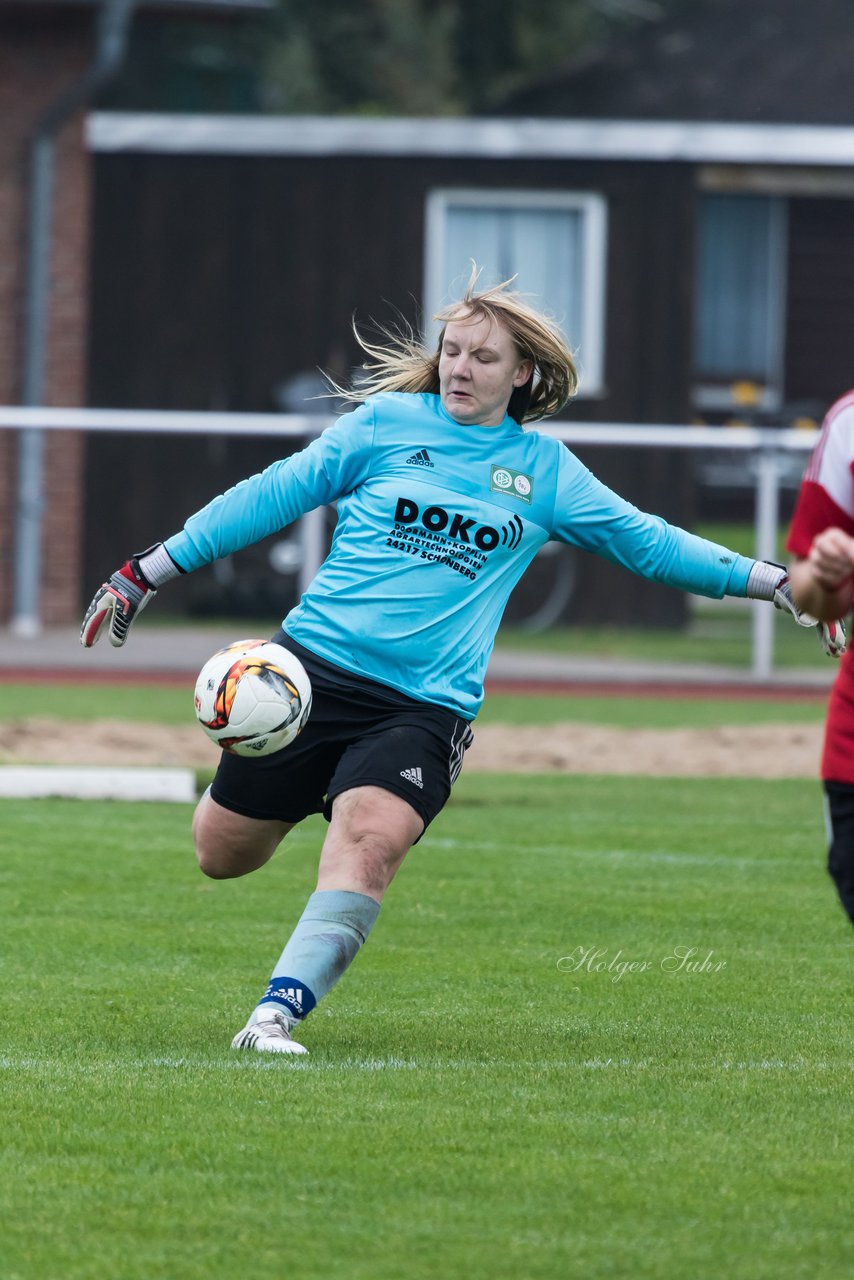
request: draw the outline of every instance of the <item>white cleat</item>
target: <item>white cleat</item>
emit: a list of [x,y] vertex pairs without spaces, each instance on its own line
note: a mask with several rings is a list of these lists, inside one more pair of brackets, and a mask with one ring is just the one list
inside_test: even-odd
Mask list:
[[309,1053],[306,1048],[292,1039],[289,1021],[283,1014],[273,1012],[261,1019],[250,1021],[234,1038],[231,1045],[232,1049],[253,1049],[257,1051],[300,1055]]

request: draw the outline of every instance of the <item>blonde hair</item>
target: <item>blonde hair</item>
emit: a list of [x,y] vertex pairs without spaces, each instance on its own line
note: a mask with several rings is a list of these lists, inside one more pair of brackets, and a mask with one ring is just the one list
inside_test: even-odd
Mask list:
[[436,350],[431,352],[404,321],[397,329],[377,326],[385,343],[371,342],[354,326],[355,337],[368,358],[350,388],[345,389],[330,381],[334,393],[358,403],[380,392],[439,393],[439,360],[446,327],[449,322],[485,318],[502,326],[513,340],[521,359],[531,359],[534,373],[524,385],[513,390],[508,407],[508,414],[520,424],[556,414],[576,392],[578,381],[573,355],[556,324],[525,302],[522,296],[511,289],[512,278],[481,292],[475,291],[479,271],[474,265],[463,298],[440,310],[433,318],[442,325]]

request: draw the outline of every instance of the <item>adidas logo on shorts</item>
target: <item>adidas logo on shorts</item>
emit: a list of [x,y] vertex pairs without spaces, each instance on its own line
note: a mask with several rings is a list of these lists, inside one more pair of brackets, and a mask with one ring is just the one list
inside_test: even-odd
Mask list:
[[407,465],[421,466],[426,467],[433,468],[435,464],[431,460],[428,452],[426,448],[422,448],[406,460]]
[[414,767],[400,771],[400,776],[409,781],[421,789],[423,789],[422,771],[420,767]]

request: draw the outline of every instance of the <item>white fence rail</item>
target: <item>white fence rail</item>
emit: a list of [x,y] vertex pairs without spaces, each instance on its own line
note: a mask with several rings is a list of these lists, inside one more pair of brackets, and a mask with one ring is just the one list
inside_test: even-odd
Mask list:
[[[551,422],[537,428],[569,445],[624,446],[743,454],[755,488],[755,557],[774,560],[778,539],[781,484],[791,470],[793,455],[806,455],[816,442],[816,430],[733,427],[710,427],[648,424]],[[44,432],[59,430],[139,434],[269,436],[307,442],[335,419],[329,415],[53,408],[0,406],[0,429],[25,431],[42,440]],[[43,500],[40,467],[31,463],[28,474],[20,474],[15,549],[15,614],[12,627],[25,633],[38,630],[38,560]],[[767,605],[753,604],[751,672],[758,681],[769,678],[773,669],[774,614]],[[302,518],[300,590],[313,578],[323,552],[323,511]],[[41,448],[28,450],[30,458],[40,459]]]

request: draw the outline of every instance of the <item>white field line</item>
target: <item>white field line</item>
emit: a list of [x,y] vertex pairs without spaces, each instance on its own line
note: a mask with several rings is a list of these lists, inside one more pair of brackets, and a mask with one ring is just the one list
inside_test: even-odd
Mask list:
[[[278,1069],[283,1062],[286,1066],[316,1072],[375,1072],[379,1071],[476,1072],[505,1068],[515,1075],[525,1065],[517,1059],[512,1061],[465,1059],[426,1060],[387,1058],[347,1058],[336,1061],[315,1061],[294,1055],[239,1055],[228,1061],[162,1057],[136,1058],[125,1061],[59,1063],[32,1057],[0,1057],[0,1071],[41,1074],[58,1078],[83,1079],[108,1075],[123,1076],[136,1072],[185,1072],[190,1075],[237,1071],[264,1071]],[[650,1072],[660,1074],[704,1071],[725,1073],[754,1072],[854,1072],[854,1060],[836,1062],[773,1058],[744,1060],[701,1058],[663,1064],[653,1059],[607,1058],[532,1061],[526,1065],[536,1074],[544,1072],[584,1073],[594,1071]]]
[[[661,863],[667,865],[689,865],[740,868],[759,866],[772,866],[779,868],[786,865],[787,859],[782,856],[767,857],[711,855],[680,853],[669,853],[653,850],[624,850],[620,849],[594,850],[578,847],[569,842],[565,845],[536,845],[534,853],[549,856],[562,856],[572,859],[606,860]],[[425,837],[422,844],[425,851],[432,847],[453,850],[467,851],[498,852],[507,848],[506,843],[483,841],[462,841],[454,839],[437,837]],[[800,860],[794,856],[787,860],[791,865],[800,865]]]

